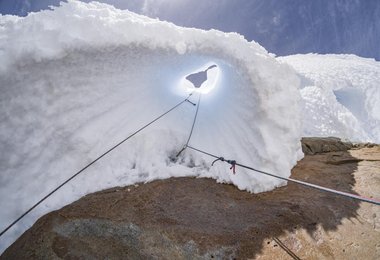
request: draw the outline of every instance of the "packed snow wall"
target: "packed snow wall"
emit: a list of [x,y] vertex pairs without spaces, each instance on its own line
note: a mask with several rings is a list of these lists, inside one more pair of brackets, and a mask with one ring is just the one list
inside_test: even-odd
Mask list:
[[[302,155],[300,148],[301,128],[299,80],[292,68],[277,61],[255,42],[248,42],[238,34],[183,28],[94,2],[87,4],[76,1],[70,1],[53,10],[33,13],[24,18],[8,16],[0,16],[0,102],[1,106],[0,145],[0,209],[0,230],[4,228],[41,198],[77,171],[136,130],[187,97],[189,90],[183,80],[190,74],[215,65],[219,72],[214,75],[213,88],[207,93],[202,94],[198,117],[190,143],[194,147],[283,176],[289,176],[291,169]],[[2,250],[41,215],[69,203],[85,194],[113,186],[120,186],[178,176],[210,177],[222,182],[235,184],[238,188],[252,192],[266,191],[286,183],[282,181],[238,168],[234,176],[227,165],[221,162],[210,168],[212,158],[188,149],[183,152],[178,159],[172,159],[185,143],[189,135],[196,108],[187,102],[122,145],[73,180],[38,207],[0,239]],[[195,92],[190,101],[197,103],[199,93]]]
[[335,136],[352,141],[363,142],[371,142],[380,143],[380,62],[368,58],[364,58],[353,55],[340,55],[332,54],[326,55],[312,54],[302,55],[298,54],[285,57],[276,58],[280,61],[291,65],[297,72],[302,80],[300,92],[302,98],[303,114],[303,135],[308,136]]

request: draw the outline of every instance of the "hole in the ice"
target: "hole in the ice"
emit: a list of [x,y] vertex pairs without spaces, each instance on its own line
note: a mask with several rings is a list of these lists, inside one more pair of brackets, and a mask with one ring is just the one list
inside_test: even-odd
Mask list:
[[186,88],[188,91],[193,92],[193,91],[198,92],[205,94],[210,92],[216,85],[219,75],[219,69],[217,65],[214,64],[209,66],[205,69],[200,70],[188,75],[184,78],[183,84]]
[[190,81],[194,86],[196,88],[200,88],[205,81],[206,81],[208,77],[207,78],[207,73],[209,70],[218,67],[215,65],[210,65],[206,70],[191,74],[186,77],[186,79]]

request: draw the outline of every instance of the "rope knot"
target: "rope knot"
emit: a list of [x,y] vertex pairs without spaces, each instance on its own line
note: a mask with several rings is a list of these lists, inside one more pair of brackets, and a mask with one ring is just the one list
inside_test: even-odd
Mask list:
[[233,174],[236,174],[236,161],[234,160],[226,160],[222,157],[220,157],[218,158],[212,162],[211,166],[213,166],[215,162],[220,161],[229,163],[231,166],[230,168],[233,172]]
[[236,161],[234,160],[227,160],[226,162],[230,164],[231,164],[230,171],[232,168],[233,174],[236,174],[236,168],[235,170],[236,166]]

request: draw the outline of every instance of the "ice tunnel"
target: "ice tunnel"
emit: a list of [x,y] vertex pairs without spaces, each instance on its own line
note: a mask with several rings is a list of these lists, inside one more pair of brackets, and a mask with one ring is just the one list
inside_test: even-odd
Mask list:
[[[199,115],[190,141],[193,146],[288,178],[291,169],[301,157],[301,118],[299,108],[299,79],[291,68],[278,62],[257,43],[247,41],[239,34],[183,28],[94,2],[88,4],[77,1],[69,1],[52,10],[33,13],[24,18],[0,16],[0,29],[3,36],[0,42],[0,81],[2,113],[0,131],[0,142],[5,153],[0,153],[1,171],[0,207],[9,209],[0,213],[1,228],[79,169],[124,138],[174,105],[194,91],[191,101],[196,102],[200,94]],[[286,184],[282,181],[237,168],[237,173],[232,175],[228,166],[221,163],[210,168],[211,158],[187,149],[176,161],[170,159],[186,142],[194,118],[195,106],[185,103],[92,166],[36,209],[7,235],[15,237],[22,232],[42,214],[62,206],[88,193],[114,186],[120,186],[172,177],[191,176],[215,178],[218,182],[232,183],[240,189],[252,192],[262,192]],[[203,71],[199,77],[188,77]]]

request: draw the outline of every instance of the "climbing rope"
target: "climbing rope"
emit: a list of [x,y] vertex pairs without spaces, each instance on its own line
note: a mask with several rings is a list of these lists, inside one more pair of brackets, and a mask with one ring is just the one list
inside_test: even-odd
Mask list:
[[[380,205],[380,201],[374,199],[368,198],[350,193],[340,191],[310,183],[294,179],[280,176],[270,173],[256,169],[252,167],[241,164],[236,162],[236,160],[228,160],[223,157],[212,154],[193,147],[189,145],[189,144],[193,131],[196,121],[200,105],[201,94],[199,94],[198,103],[196,111],[190,133],[186,143],[182,149],[178,152],[177,157],[187,148],[191,149],[209,156],[215,158],[211,165],[212,166],[218,161],[226,162],[231,165],[230,170],[232,170],[233,174],[236,174],[236,166],[239,166],[243,168],[263,174],[269,176],[291,182],[319,190],[336,194],[342,196],[347,197],[365,202],[372,203],[370,204]],[[191,104],[195,105],[194,103]]]
[[190,97],[193,93],[191,93],[188,97],[171,108],[153,120],[136,131],[102,154],[73,175],[68,179],[61,184],[40,200],[36,203],[8,226],[0,233],[0,237],[19,221],[30,212],[45,200],[73,179],[92,165],[109,153],[132,137],[160,119],[181,105],[186,102],[188,102],[194,105],[189,99]]
[[[368,198],[350,193],[340,191],[310,183],[294,179],[280,176],[270,173],[256,169],[252,167],[241,164],[236,162],[236,160],[228,160],[223,157],[212,154],[193,147],[189,145],[189,144],[193,131],[196,121],[200,105],[201,94],[199,94],[198,103],[196,111],[190,133],[186,143],[182,149],[178,152],[177,157],[187,148],[191,149],[198,152],[209,156],[215,158],[211,165],[212,166],[218,161],[226,162],[231,165],[230,170],[232,170],[233,174],[236,174],[236,166],[239,166],[243,168],[263,174],[269,176],[298,184],[319,190],[350,198],[377,205],[380,205],[380,201],[374,199]],[[195,105],[194,103],[191,104]]]
[[186,145],[186,147],[193,150],[203,154],[207,155],[216,159],[216,160],[213,161],[212,166],[215,162],[220,161],[225,162],[231,165],[231,170],[232,168],[234,175],[235,173],[235,167],[237,166],[266,175],[283,180],[295,183],[312,188],[323,191],[333,193],[337,195],[343,196],[377,205],[380,205],[380,201],[373,199],[364,197],[350,193],[340,191],[328,188],[314,184],[294,179],[280,176],[270,173],[256,169],[255,168],[238,163],[234,160],[228,160],[224,159],[224,157],[217,156],[215,155],[193,147],[189,145]]
[[[192,126],[186,143],[181,150],[177,153],[176,157],[177,157],[187,148],[193,133],[194,128],[198,114],[199,109],[200,105],[201,97],[201,93],[199,93],[198,102],[197,101],[197,106],[194,118],[193,119]],[[196,104],[193,103],[189,101],[191,103],[195,106]]]

